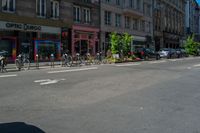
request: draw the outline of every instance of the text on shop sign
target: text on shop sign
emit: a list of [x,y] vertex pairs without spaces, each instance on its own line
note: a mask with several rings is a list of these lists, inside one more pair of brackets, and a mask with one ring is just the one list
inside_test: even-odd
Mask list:
[[42,27],[41,29],[41,26],[26,24],[12,23],[6,23],[6,28],[19,30],[32,31],[41,31]]

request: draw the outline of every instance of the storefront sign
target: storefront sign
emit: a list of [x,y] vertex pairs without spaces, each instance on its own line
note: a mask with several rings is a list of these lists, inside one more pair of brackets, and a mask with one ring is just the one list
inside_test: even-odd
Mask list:
[[36,25],[26,24],[12,23],[9,22],[5,24],[6,28],[9,29],[21,30],[28,31],[37,31],[35,32],[41,31],[41,26]]
[[28,24],[18,23],[12,22],[0,21],[0,29],[11,30],[16,30],[27,31],[36,32],[51,33],[61,33],[61,28],[57,27],[42,26],[38,25]]

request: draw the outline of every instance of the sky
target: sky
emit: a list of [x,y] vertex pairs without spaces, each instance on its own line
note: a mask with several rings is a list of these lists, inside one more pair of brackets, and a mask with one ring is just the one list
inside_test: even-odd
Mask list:
[[200,6],[200,0],[197,0],[197,1],[199,4]]

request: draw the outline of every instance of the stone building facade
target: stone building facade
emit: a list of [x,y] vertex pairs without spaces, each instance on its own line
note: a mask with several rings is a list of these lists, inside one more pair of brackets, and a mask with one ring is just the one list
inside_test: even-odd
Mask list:
[[186,36],[188,36],[192,34],[196,35],[195,36],[195,40],[196,38],[199,42],[200,40],[199,36],[200,32],[200,16],[199,18],[200,13],[200,9],[196,0],[186,0],[185,13],[185,28]]
[[16,57],[19,53],[24,53],[28,55],[32,61],[35,59],[37,54],[39,55],[39,59],[43,61],[49,60],[51,54],[53,53],[56,59],[60,59],[61,53],[62,45],[69,45],[67,44],[61,44],[61,35],[62,27],[71,27],[73,21],[70,18],[71,14],[65,10],[71,9],[71,5],[67,2],[59,0],[0,0],[0,51],[4,50],[8,51],[9,61],[14,61]]
[[153,14],[154,32],[155,49],[158,50],[159,50],[162,48],[176,48],[180,47],[181,43],[181,39],[182,40],[184,36],[185,12],[185,0],[154,0],[153,3]]
[[71,28],[71,48],[70,50],[73,56],[74,55],[77,53],[80,53],[81,55],[85,55],[88,53],[90,53],[92,55],[96,55],[96,53],[100,51],[99,35],[100,29],[100,5],[99,0],[70,0],[71,8],[72,9],[68,10],[72,16],[73,24]]
[[106,53],[110,46],[110,37],[109,37],[111,32],[115,32],[119,34],[126,32],[134,36],[134,40],[132,43],[132,50],[137,47],[152,47],[152,40],[153,34],[152,27],[153,29],[152,16],[152,1],[150,0],[101,0],[101,6],[100,4],[101,12],[101,29],[100,27],[101,33],[101,48],[102,52]]

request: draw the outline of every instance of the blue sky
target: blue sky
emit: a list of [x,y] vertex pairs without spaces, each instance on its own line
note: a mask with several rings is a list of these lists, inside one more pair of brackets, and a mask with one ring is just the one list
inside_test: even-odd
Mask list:
[[197,1],[200,5],[200,0],[198,0]]

